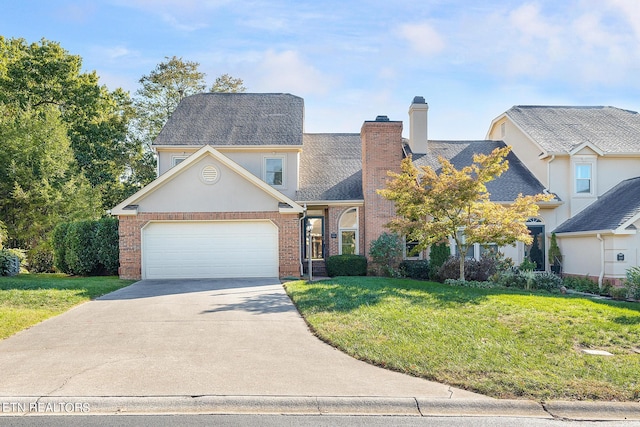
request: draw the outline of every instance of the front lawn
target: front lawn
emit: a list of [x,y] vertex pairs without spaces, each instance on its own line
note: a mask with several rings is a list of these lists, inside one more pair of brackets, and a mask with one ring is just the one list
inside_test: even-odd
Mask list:
[[[319,337],[355,357],[388,368],[499,398],[527,398],[541,401],[553,399],[581,399],[633,401],[640,398],[640,304],[590,299],[581,297],[498,289],[482,289],[455,287],[436,283],[410,280],[363,277],[343,277],[309,284],[304,281],[286,283],[285,287],[301,313]],[[609,351],[614,356],[597,356],[584,354],[580,349],[596,349]]]
[[0,277],[0,339],[3,339],[17,332],[68,310],[72,307],[81,303],[113,291],[133,283],[133,281],[121,280],[116,277],[71,277],[60,274],[23,274],[12,277]]

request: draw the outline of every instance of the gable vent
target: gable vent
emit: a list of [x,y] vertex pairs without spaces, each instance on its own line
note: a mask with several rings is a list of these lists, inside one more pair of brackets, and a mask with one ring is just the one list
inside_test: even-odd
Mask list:
[[201,177],[204,183],[208,184],[212,184],[216,182],[219,178],[219,172],[217,168],[215,166],[211,165],[207,165],[202,169],[201,173]]

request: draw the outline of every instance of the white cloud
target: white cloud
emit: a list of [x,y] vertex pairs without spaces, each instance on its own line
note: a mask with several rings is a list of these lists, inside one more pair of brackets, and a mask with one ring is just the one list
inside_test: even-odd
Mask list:
[[637,0],[608,0],[609,4],[620,11],[621,14],[632,28],[634,32],[637,39],[640,39],[640,2]]
[[332,85],[331,79],[326,76],[313,66],[305,62],[296,51],[290,51],[277,52],[270,50],[265,53],[253,70],[252,86],[256,86],[259,91],[288,92],[301,95],[310,94],[319,94],[327,92]]
[[429,24],[425,22],[421,23],[409,24],[402,25],[399,29],[399,33],[401,37],[408,41],[412,49],[422,54],[429,55],[437,54],[444,50],[445,44],[443,37]]

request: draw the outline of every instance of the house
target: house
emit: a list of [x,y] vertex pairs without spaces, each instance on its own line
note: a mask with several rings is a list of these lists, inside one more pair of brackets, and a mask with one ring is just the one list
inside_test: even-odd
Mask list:
[[[408,141],[402,138],[403,123],[380,116],[363,124],[359,133],[341,134],[309,134],[303,132],[304,106],[301,98],[288,94],[232,94],[210,93],[187,97],[181,102],[153,144],[158,160],[158,178],[114,208],[111,213],[120,218],[120,275],[127,278],[248,277],[299,276],[310,257],[317,272],[322,273],[324,258],[337,254],[367,254],[369,246],[385,229],[385,225],[395,214],[393,204],[379,196],[375,190],[384,187],[389,169],[399,171],[402,158],[412,152],[417,164],[433,164],[439,154],[459,165],[469,161],[474,152],[488,152],[505,143],[490,141],[427,141],[427,103],[417,96],[410,108],[410,137]],[[492,196],[508,202],[520,192],[532,195],[543,190],[543,185],[512,155],[512,166],[504,178],[493,183]]]
[[[563,272],[569,274],[597,277],[600,283],[606,278],[615,281],[623,278],[627,269],[640,264],[640,237],[638,230],[640,223],[640,116],[637,112],[610,107],[534,106],[515,106],[492,121],[486,139],[503,141],[513,147],[513,152],[545,187],[563,202],[553,209],[541,209],[539,221],[545,235],[555,231],[563,256]],[[545,249],[549,239],[542,239],[541,243]]]
[[[541,204],[540,217],[531,219],[528,225],[540,249],[545,253],[550,232],[571,216],[564,214],[587,206],[575,201],[556,184],[550,187],[549,178],[562,179],[559,170],[548,171],[548,165],[561,164],[562,153],[542,150],[523,125],[511,110],[494,120],[486,140],[473,141],[437,141],[428,139],[428,106],[423,97],[415,97],[409,108],[409,139],[402,138],[403,123],[381,116],[363,123],[359,133],[315,134],[304,132],[304,104],[302,99],[291,94],[209,93],[184,98],[153,143],[158,159],[158,178],[114,208],[111,213],[120,218],[120,277],[132,279],[300,276],[311,259],[315,274],[322,274],[326,257],[338,254],[367,254],[370,243],[386,230],[385,225],[396,215],[393,204],[378,195],[377,190],[385,186],[389,169],[398,172],[403,158],[410,154],[415,164],[438,167],[437,158],[442,155],[458,167],[470,164],[474,153],[487,153],[506,144],[513,145],[515,150],[508,157],[510,168],[504,175],[488,184],[491,200],[508,204],[519,194],[530,195],[548,191],[558,195],[557,199]],[[518,264],[531,248],[521,244],[501,249]],[[583,144],[571,156],[583,159],[586,152],[603,153],[601,145]],[[477,245],[468,256],[479,258],[485,248]],[[601,178],[598,189],[608,178]],[[629,228],[624,221],[618,227]]]

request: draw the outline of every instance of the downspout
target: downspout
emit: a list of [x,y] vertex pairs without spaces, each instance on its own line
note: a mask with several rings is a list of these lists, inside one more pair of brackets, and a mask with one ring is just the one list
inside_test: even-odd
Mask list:
[[[303,207],[303,216],[300,218],[299,223],[299,230],[303,230],[304,228],[304,235],[303,242],[306,242],[306,227],[302,227],[303,222],[307,217],[306,212],[307,214],[307,207],[306,202]],[[303,271],[304,267],[303,268],[304,252],[304,246],[306,243],[300,245],[299,257],[300,277],[303,277],[304,273]]]
[[551,177],[550,163],[554,161],[556,156],[554,155],[552,155],[550,159],[547,163],[547,189],[549,189],[550,191]]
[[605,249],[604,240],[599,232],[596,236],[600,243],[600,262],[601,270],[598,278],[598,282],[599,290],[602,290],[603,280],[605,272]]

